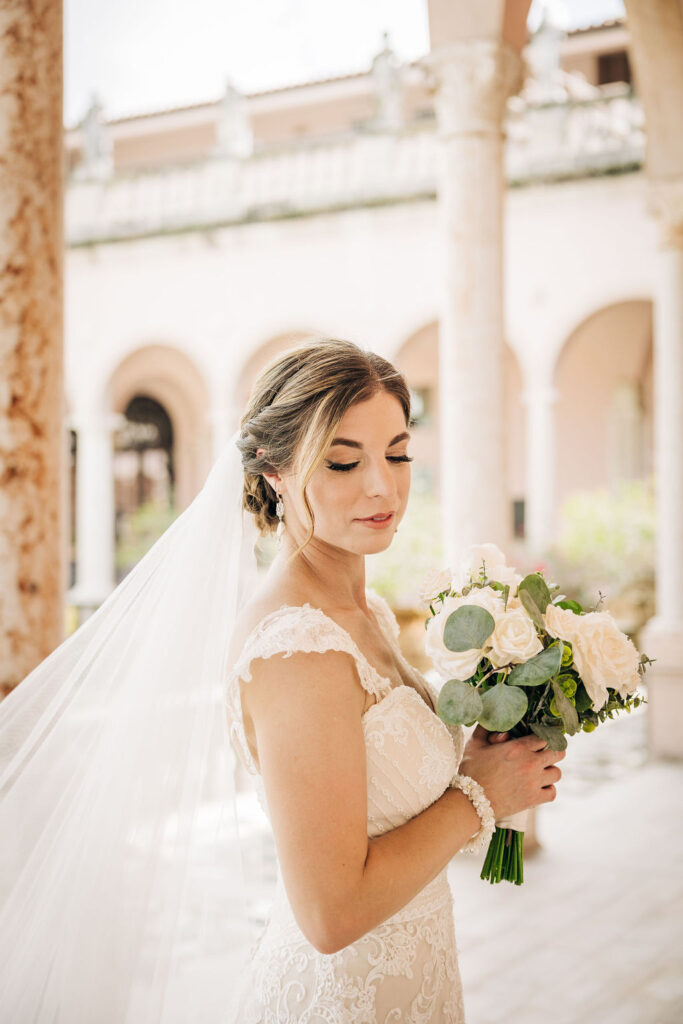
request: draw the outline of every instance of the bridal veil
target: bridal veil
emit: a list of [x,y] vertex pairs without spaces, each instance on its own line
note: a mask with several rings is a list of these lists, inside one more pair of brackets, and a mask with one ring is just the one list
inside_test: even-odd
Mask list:
[[91,617],[43,661],[0,703],[0,1005],[3,1019],[14,1024],[177,1024],[227,1024],[233,1020],[231,998],[254,937],[247,906],[235,799],[234,754],[229,741],[224,689],[228,643],[237,612],[256,581],[254,546],[258,536],[250,515],[241,511],[243,471],[235,434],[212,468],[201,491]]

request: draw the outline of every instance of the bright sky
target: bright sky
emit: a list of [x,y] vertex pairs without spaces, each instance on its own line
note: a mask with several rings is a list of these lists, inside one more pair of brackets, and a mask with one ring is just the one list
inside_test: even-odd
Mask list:
[[[255,92],[290,84],[365,70],[381,47],[382,33],[388,30],[392,47],[402,60],[414,60],[428,50],[427,0],[114,0],[65,0],[65,123],[71,127],[84,116],[93,93],[97,94],[109,118],[217,99],[222,94],[227,77],[240,92]],[[558,20],[569,29],[624,15],[623,0],[546,0]],[[531,30],[538,22],[542,0],[534,0],[528,21]]]

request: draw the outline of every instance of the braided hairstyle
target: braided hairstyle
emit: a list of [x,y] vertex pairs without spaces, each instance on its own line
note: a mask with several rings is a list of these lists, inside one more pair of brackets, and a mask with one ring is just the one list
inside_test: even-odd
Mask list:
[[[405,378],[388,360],[349,341],[322,337],[312,337],[296,347],[279,355],[262,370],[254,384],[244,413],[240,421],[240,435],[236,443],[241,453],[244,472],[243,508],[253,514],[261,534],[273,532],[279,523],[276,513],[277,494],[264,476],[264,472],[292,472],[300,476],[302,498],[309,520],[307,537],[295,554],[299,553],[312,538],[314,530],[314,515],[304,488],[321,463],[342,418],[350,406],[368,399],[381,390],[394,395],[402,405],[407,426],[411,422],[410,393]],[[259,447],[265,449],[260,456],[256,454]]]

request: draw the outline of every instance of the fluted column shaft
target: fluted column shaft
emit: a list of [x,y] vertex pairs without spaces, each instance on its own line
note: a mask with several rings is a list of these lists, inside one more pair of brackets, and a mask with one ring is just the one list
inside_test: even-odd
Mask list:
[[447,46],[433,52],[426,61],[435,77],[439,143],[438,213],[444,248],[444,275],[440,330],[441,493],[446,560],[457,561],[461,548],[471,543],[492,541],[507,549],[512,532],[504,453],[503,322],[503,123],[507,98],[521,83],[521,59],[504,43],[491,39],[478,39]]

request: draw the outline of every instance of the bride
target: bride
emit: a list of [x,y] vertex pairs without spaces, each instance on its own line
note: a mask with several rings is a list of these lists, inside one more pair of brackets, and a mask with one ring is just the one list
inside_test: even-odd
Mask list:
[[[536,736],[513,740],[476,728],[466,745],[461,727],[448,727],[435,715],[436,690],[400,653],[397,622],[385,600],[365,586],[365,556],[388,548],[405,511],[410,485],[410,399],[405,380],[389,362],[347,341],[314,339],[276,358],[259,376],[234,439],[220,456],[196,498],[85,623],[31,672],[0,705],[0,1005],[11,1024],[324,1024],[462,1022],[465,1016],[446,866],[457,851],[485,846],[496,818],[554,799],[563,753],[546,750]],[[272,912],[262,933],[255,938],[244,901],[243,838],[236,812],[234,754],[252,775],[271,823],[278,856],[278,879]],[[258,536],[278,530],[280,548],[266,573],[258,576],[254,554]]]
[[238,617],[232,642],[228,697],[232,733],[248,771],[258,776],[274,833],[280,870],[275,905],[243,984],[240,1024],[393,1024],[397,1022],[463,1022],[464,1014],[447,871],[448,862],[482,827],[469,796],[451,783],[459,771],[479,784],[473,787],[497,817],[554,799],[562,753],[547,751],[536,736],[493,745],[479,726],[463,751],[462,728],[447,728],[435,714],[436,693],[400,653],[397,622],[387,603],[365,585],[365,556],[388,548],[405,512],[410,486],[410,396],[405,380],[387,360],[347,342],[324,342],[283,354],[259,377],[241,423],[240,446],[245,473],[244,502],[263,532],[282,524],[280,547],[265,580]]

